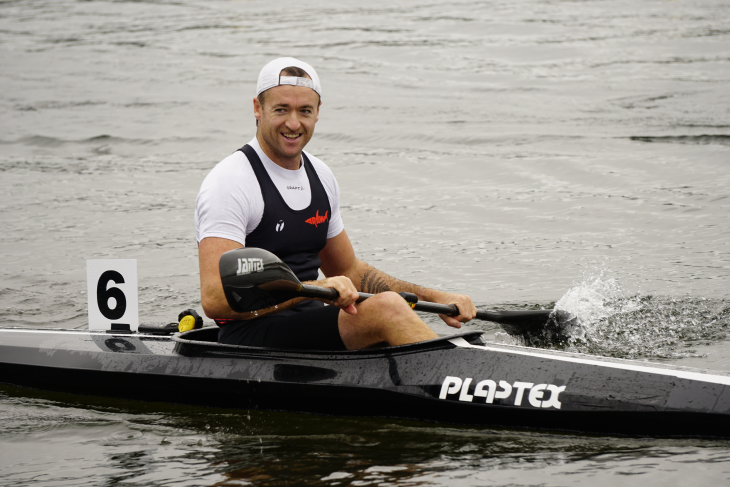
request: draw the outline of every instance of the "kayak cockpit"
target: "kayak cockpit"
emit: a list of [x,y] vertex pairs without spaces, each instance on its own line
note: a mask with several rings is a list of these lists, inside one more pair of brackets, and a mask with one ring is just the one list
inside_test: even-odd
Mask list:
[[218,327],[205,327],[174,335],[172,339],[175,344],[175,352],[181,355],[190,356],[205,356],[218,355],[233,356],[287,355],[310,356],[336,356],[340,357],[355,356],[380,356],[396,354],[405,354],[430,350],[450,349],[456,346],[449,341],[455,338],[461,338],[473,345],[483,345],[482,331],[469,331],[436,338],[428,341],[404,345],[349,351],[305,350],[286,350],[273,348],[223,344],[217,342],[218,332]]

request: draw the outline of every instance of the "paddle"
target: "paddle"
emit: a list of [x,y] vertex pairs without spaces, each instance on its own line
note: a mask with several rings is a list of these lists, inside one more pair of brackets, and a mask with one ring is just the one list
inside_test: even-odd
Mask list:
[[[219,268],[225,296],[230,307],[236,312],[247,312],[271,307],[296,297],[320,298],[333,301],[339,296],[335,290],[301,283],[292,270],[274,254],[262,249],[249,247],[231,250],[222,255],[219,262]],[[478,311],[476,319],[499,323],[507,333],[515,335],[538,332],[547,324],[551,316],[552,310],[531,310],[527,311]],[[413,293],[400,293],[416,311],[420,311],[455,316],[459,314],[457,306],[419,301]],[[361,292],[359,302],[374,295]]]

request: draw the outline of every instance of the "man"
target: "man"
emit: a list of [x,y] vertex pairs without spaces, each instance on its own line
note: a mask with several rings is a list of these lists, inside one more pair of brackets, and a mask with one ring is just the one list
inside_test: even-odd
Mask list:
[[[202,307],[207,315],[220,325],[219,341],[225,343],[284,348],[342,350],[360,349],[380,343],[399,345],[438,337],[417,315],[397,292],[412,292],[422,300],[456,305],[461,313],[456,317],[441,316],[448,325],[458,328],[476,315],[476,308],[469,297],[425,288],[398,280],[357,259],[342,222],[339,209],[339,188],[333,174],[323,162],[303,150],[313,135],[321,103],[321,85],[315,70],[308,64],[293,58],[279,58],[267,64],[260,73],[253,105],[258,130],[253,140],[217,165],[204,180],[196,202],[195,224],[199,251]],[[263,248],[272,252],[289,265],[302,282],[336,289],[340,296],[327,307],[320,301],[297,298],[271,308],[248,313],[235,313],[226,303],[218,268],[219,258],[224,252],[245,246]],[[356,305],[359,291],[379,294]],[[326,278],[317,280],[320,267]]]

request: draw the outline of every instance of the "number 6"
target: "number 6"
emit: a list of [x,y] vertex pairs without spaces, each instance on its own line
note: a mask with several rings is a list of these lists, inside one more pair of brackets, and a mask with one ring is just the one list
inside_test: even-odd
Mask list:
[[[102,273],[97,284],[97,301],[98,307],[103,316],[110,320],[116,320],[121,318],[125,314],[127,305],[125,296],[122,290],[113,286],[107,289],[108,283],[111,281],[117,284],[122,284],[125,282],[123,276],[118,272],[113,270],[109,270]],[[114,298],[116,302],[114,308],[110,308],[108,304],[109,298]]]

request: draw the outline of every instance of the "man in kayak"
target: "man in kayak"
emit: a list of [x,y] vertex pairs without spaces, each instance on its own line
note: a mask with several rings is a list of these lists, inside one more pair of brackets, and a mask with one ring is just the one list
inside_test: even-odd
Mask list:
[[[382,343],[397,345],[427,340],[438,337],[418,316],[397,292],[413,292],[420,300],[456,305],[461,313],[455,317],[441,316],[448,325],[458,328],[477,314],[470,297],[426,288],[398,280],[358,259],[344,229],[339,206],[339,188],[332,172],[322,161],[303,150],[313,135],[321,103],[321,85],[316,72],[310,65],[293,58],[279,58],[267,64],[260,73],[253,105],[257,128],[256,136],[245,146],[220,162],[205,178],[196,201],[195,222],[199,253],[202,305],[206,314],[220,326],[219,341],[225,343],[293,349],[354,350]],[[226,302],[218,267],[219,258],[224,252],[245,246],[263,248],[275,254],[288,265],[302,282],[338,290],[339,298],[326,306],[320,301],[297,298],[271,308],[248,313],[235,313]],[[378,294],[356,305],[359,291]],[[319,268],[327,278],[317,281]]]

